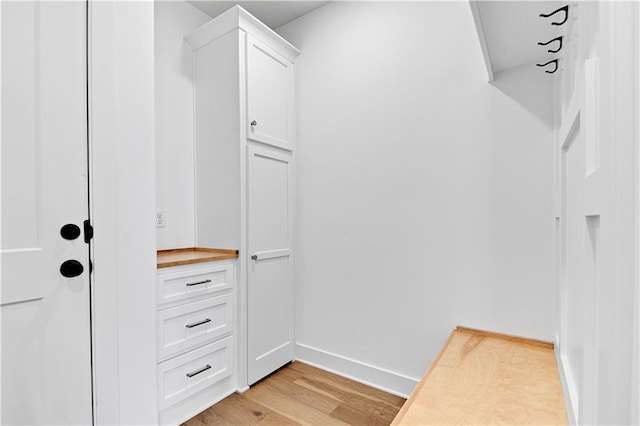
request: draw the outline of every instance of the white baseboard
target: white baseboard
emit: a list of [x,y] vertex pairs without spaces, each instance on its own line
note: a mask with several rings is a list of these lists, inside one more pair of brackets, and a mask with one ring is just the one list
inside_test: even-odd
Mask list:
[[236,390],[236,392],[240,394],[244,393],[250,389],[250,386],[246,386],[246,385],[243,387],[238,387]]
[[296,360],[381,390],[404,398],[407,398],[418,383],[419,379],[409,377],[355,360],[315,348],[303,344],[297,343],[295,348]]
[[575,390],[571,391],[569,382],[567,378],[567,370],[565,369],[563,360],[560,354],[559,344],[554,344],[554,352],[559,375],[562,386],[563,393],[569,425],[576,425],[576,414],[574,408],[573,399],[575,396]]

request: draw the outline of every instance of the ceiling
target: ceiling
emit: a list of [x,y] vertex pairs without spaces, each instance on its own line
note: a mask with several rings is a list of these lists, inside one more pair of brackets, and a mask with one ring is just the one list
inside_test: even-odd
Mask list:
[[[566,4],[558,1],[516,0],[512,1],[496,0],[491,1],[479,0],[471,0],[474,16],[492,80],[494,73],[520,66],[546,62],[561,55],[562,51],[558,54],[547,53],[547,49],[557,47],[557,41],[548,46],[538,46],[537,42],[546,42],[562,34],[563,26],[553,26],[549,23],[564,18],[562,12],[550,18],[539,18],[540,13],[549,13]],[[189,0],[190,3],[213,18],[238,4],[273,30],[329,2],[308,0],[284,1],[255,0],[250,1]],[[570,18],[573,10],[569,9]]]
[[269,27],[273,29],[277,28],[329,2],[327,1],[270,1],[266,0],[250,1],[228,1],[206,0],[191,0],[188,2],[212,17],[216,17],[235,5],[239,5],[265,24]]
[[[549,61],[561,55],[562,51],[557,54],[548,53],[547,49],[557,49],[558,41],[548,46],[538,46],[537,42],[546,42],[562,34],[562,26],[552,26],[550,22],[563,20],[564,15],[563,11],[550,18],[539,17],[540,13],[548,14],[567,3],[556,1],[474,1],[477,10],[473,13],[479,13],[482,31],[486,42],[486,52],[492,69],[494,73],[515,67]],[[476,15],[476,23],[478,26],[478,19]],[[571,19],[571,8],[569,12]]]

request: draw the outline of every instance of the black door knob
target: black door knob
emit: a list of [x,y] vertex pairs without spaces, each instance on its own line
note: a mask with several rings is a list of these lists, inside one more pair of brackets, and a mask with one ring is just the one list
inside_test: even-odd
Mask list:
[[62,263],[60,267],[60,273],[65,277],[69,278],[78,276],[82,274],[84,270],[83,265],[79,261],[71,259],[73,260],[68,260]]
[[64,239],[69,240],[73,240],[79,237],[81,233],[80,227],[74,224],[65,224],[60,230],[60,234]]

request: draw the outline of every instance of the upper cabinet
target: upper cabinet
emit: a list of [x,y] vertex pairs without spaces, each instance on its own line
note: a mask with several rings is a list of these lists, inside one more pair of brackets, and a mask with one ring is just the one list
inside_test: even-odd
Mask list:
[[[237,104],[240,115],[236,124],[246,132],[247,139],[290,151],[294,149],[294,61],[300,52],[294,47],[239,6],[236,6],[196,30],[185,38],[194,51],[194,78],[196,101],[196,131],[198,131],[198,119],[205,119],[198,113],[199,97],[212,95],[217,98],[230,97],[224,107],[228,112],[230,106]],[[216,111],[211,110],[216,101],[210,98],[199,109],[208,114]],[[216,87],[218,81],[224,83],[225,87]]]
[[288,150],[292,150],[293,116],[293,64],[278,52],[256,38],[250,35],[247,38],[247,138]]

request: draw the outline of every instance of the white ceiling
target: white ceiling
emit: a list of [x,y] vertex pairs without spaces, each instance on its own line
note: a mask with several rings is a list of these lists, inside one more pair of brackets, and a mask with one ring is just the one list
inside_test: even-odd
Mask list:
[[[480,11],[490,60],[494,73],[510,68],[525,65],[546,62],[561,55],[562,50],[557,54],[547,53],[547,49],[556,49],[558,45],[557,41],[548,46],[539,46],[536,42],[546,42],[562,34],[562,26],[552,26],[550,22],[563,20],[564,13],[560,12],[551,18],[542,18],[538,15],[542,13],[547,14],[566,4],[558,1],[477,1]],[[571,20],[571,7],[568,14]],[[569,21],[563,25],[569,25]]]
[[327,1],[270,1],[266,0],[248,1],[229,1],[207,0],[189,0],[189,3],[193,5],[209,15],[213,18],[219,15],[235,5],[239,5],[265,24],[270,28],[275,29],[329,2]]
[[[542,18],[538,15],[542,13],[548,14],[567,3],[559,1],[515,0],[506,1],[502,0],[489,1],[481,0],[472,0],[477,6],[480,16],[490,63],[494,73],[514,67],[546,62],[561,55],[562,51],[558,54],[547,53],[547,49],[557,47],[557,42],[547,46],[539,46],[536,42],[546,42],[562,33],[562,26],[551,26],[551,22],[562,18],[564,14],[560,13],[551,18]],[[208,14],[213,18],[238,4],[273,30],[329,2],[309,0],[286,1],[255,0],[250,1],[188,0],[191,4]],[[569,9],[569,20],[573,17]]]

